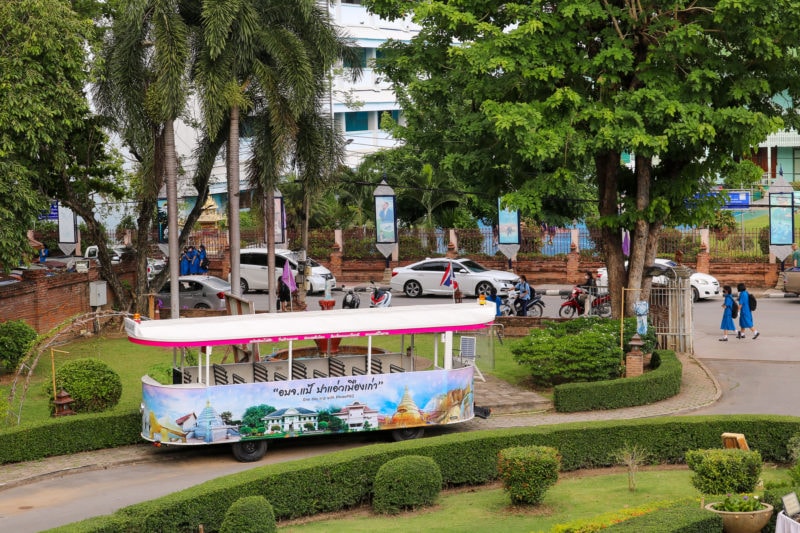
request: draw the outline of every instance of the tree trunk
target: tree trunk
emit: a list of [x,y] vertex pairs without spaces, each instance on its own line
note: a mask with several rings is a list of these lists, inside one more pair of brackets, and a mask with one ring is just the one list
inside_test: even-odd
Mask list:
[[[611,295],[612,317],[619,318],[622,314],[621,297],[623,288],[626,284],[627,275],[625,270],[621,232],[617,225],[611,226],[604,222],[600,227],[608,276],[608,288]],[[620,155],[617,151],[609,151],[599,155],[595,159],[599,193],[599,212],[601,219],[612,220],[618,218],[618,178]]]
[[169,277],[173,281],[170,285],[170,292],[171,306],[170,317],[174,319],[179,318],[180,303],[179,298],[179,286],[177,282],[180,273],[179,268],[180,255],[179,242],[177,182],[177,161],[175,149],[174,126],[174,121],[169,120],[164,123],[164,151],[168,214]]
[[227,157],[228,191],[228,224],[230,251],[230,277],[233,295],[241,297],[240,276],[240,250],[241,246],[239,216],[239,193],[240,186],[239,163],[239,107],[235,105],[231,107],[231,115],[228,144]]

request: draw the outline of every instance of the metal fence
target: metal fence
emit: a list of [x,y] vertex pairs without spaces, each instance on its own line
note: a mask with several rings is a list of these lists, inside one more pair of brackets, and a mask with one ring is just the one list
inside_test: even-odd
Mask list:
[[[755,262],[766,261],[769,255],[769,227],[709,232],[709,253],[714,261]],[[519,256],[526,259],[563,257],[570,252],[571,232],[570,228],[556,228],[552,233],[535,226],[522,228]],[[399,228],[398,233],[400,250],[404,259],[419,259],[445,254],[449,242],[448,229]],[[685,261],[694,262],[701,247],[700,231],[696,229],[663,229],[659,238],[658,255],[670,258],[681,252]],[[459,255],[495,257],[498,253],[498,235],[490,228],[455,229]],[[375,247],[375,229],[370,227],[359,227],[343,230],[344,259],[383,259]],[[226,230],[200,229],[191,233],[186,244],[196,246],[204,244],[210,255],[220,255],[229,244]],[[581,227],[577,230],[580,255],[603,260],[602,239],[599,231]],[[334,229],[309,231],[309,255],[318,258],[328,258],[334,242]],[[264,246],[266,240],[262,229],[247,229],[241,231],[241,246]],[[295,249],[303,248],[299,232],[289,231],[280,247]],[[37,234],[36,239],[47,241],[47,235]],[[109,242],[117,241],[118,235],[109,235]],[[153,242],[158,235],[152,234]]]

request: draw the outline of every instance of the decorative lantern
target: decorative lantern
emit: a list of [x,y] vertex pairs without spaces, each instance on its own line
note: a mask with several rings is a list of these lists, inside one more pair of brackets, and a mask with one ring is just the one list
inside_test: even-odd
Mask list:
[[75,400],[62,388],[54,400],[55,408],[54,416],[57,417],[72,415],[76,414],[74,410],[71,407]]

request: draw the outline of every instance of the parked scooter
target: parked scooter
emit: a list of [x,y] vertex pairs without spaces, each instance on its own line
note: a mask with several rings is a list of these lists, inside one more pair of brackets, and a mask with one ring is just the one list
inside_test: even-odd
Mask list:
[[392,296],[390,291],[381,289],[377,286],[373,280],[371,280],[372,291],[370,297],[370,308],[389,307],[391,306],[391,302]]
[[[348,288],[343,298],[342,303],[342,309],[355,309],[360,307],[360,298],[355,292],[353,288]],[[344,285],[342,288],[344,289]]]
[[597,295],[591,296],[587,290],[579,286],[575,286],[569,295],[561,295],[565,300],[561,305],[559,312],[559,316],[565,318],[571,318],[575,316],[583,316],[586,312],[586,301],[591,299],[591,306],[587,314],[605,317],[611,317],[611,300],[610,293],[606,293],[602,295]]
[[[521,312],[522,308],[523,302],[518,296],[517,291],[512,289],[508,291],[508,296],[502,301],[500,309],[502,316],[522,316]],[[541,295],[535,293],[526,303],[526,316],[537,317],[542,317],[545,305]]]

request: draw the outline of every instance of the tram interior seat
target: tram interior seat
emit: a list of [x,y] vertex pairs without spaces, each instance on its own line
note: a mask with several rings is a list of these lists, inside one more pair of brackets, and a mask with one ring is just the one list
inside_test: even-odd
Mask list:
[[266,366],[257,362],[253,362],[253,374],[255,382],[265,382],[269,381],[268,376],[268,371]]
[[275,381],[285,381],[287,380],[287,376],[278,372],[275,372],[273,376]]
[[468,336],[462,336],[460,339],[460,350],[459,348],[461,363],[465,366],[474,366],[475,371],[482,381],[486,382],[485,378],[476,364],[477,354],[477,341],[476,337]]
[[370,374],[381,374],[383,373],[382,366],[382,360],[373,358],[371,362],[371,367],[370,365],[371,370]]
[[401,366],[396,365],[394,364],[390,364],[390,373],[398,373],[405,372],[405,369]]
[[313,373],[312,373],[314,378],[327,378],[328,376],[327,374],[319,370],[315,369],[313,369]]
[[229,384],[228,375],[226,369],[221,365],[213,362],[213,369],[215,384],[218,385],[224,385]]
[[330,376],[335,377],[343,377],[345,374],[345,367],[344,363],[335,358],[329,358],[329,372]]
[[244,378],[236,373],[232,373],[232,379],[234,384],[242,384],[246,382]]
[[292,366],[292,379],[307,379],[307,369],[306,365],[300,362],[293,361]]

